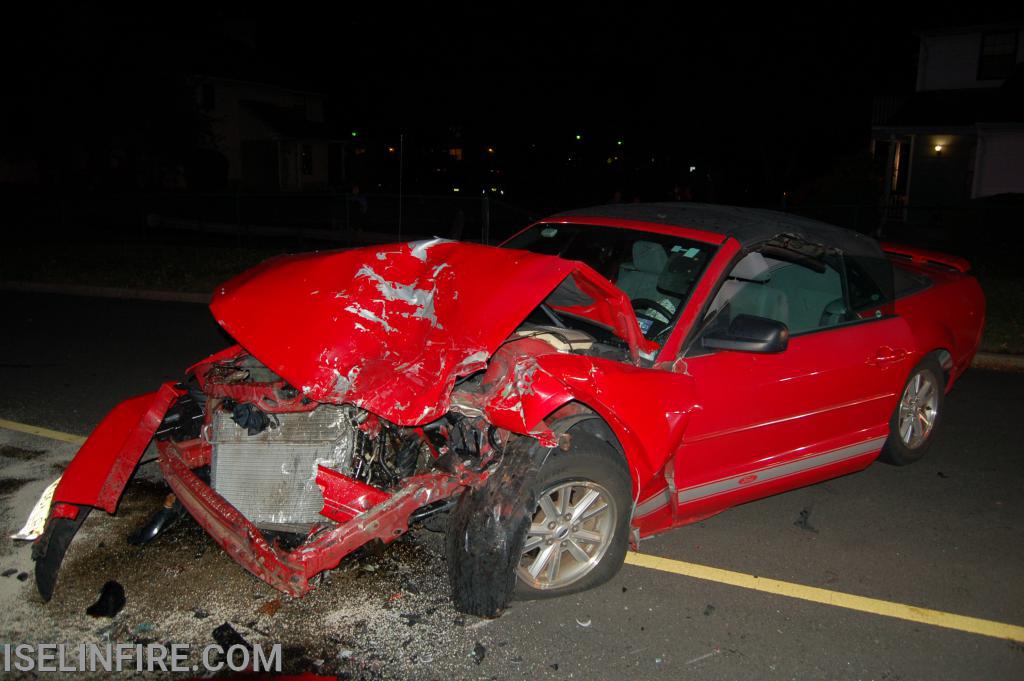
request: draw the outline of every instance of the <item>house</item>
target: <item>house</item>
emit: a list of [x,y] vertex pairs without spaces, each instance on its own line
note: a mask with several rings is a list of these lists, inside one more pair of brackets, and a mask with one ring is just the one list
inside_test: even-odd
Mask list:
[[876,99],[871,147],[878,167],[884,174],[884,199],[888,220],[928,221],[973,199],[1009,193],[1024,193],[1024,25],[1001,24],[918,31],[919,51],[915,92],[907,96]]
[[298,191],[323,189],[343,182],[343,140],[325,121],[325,96],[321,93],[291,89],[271,84],[210,75],[194,77],[197,106],[208,118],[215,147],[227,160],[227,179],[230,186],[252,190]]

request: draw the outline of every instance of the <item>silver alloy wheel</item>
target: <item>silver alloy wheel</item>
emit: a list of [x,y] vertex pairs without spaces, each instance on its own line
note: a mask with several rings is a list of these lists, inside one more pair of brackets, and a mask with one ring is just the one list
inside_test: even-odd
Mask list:
[[919,371],[909,381],[902,396],[899,408],[898,424],[900,437],[904,445],[910,449],[915,449],[927,440],[934,426],[938,411],[939,389],[930,371]]
[[618,510],[611,494],[602,486],[589,481],[570,481],[555,484],[541,494],[528,531],[522,555],[517,570],[518,578],[535,589],[542,590],[563,588],[582,578],[598,565],[612,542],[617,521]]

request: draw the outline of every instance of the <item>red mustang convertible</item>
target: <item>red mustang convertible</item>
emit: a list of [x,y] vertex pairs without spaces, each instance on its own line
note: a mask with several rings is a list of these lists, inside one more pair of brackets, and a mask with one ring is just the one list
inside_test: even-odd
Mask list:
[[447,519],[447,561],[455,601],[464,612],[498,614],[511,599],[556,596],[593,587],[612,577],[638,539],[702,519],[741,503],[863,469],[877,457],[901,466],[926,454],[942,417],[944,396],[972,361],[983,327],[984,299],[966,261],[948,255],[885,245],[848,230],[772,211],[694,204],[611,205],[559,214],[530,226],[499,248],[438,240],[275,258],[229,281],[213,295],[211,313],[238,344],[193,365],[182,381],[121,403],[101,422],[67,469],[53,495],[45,530],[34,546],[37,583],[44,598],[52,596],[61,559],[91,508],[113,512],[144,450],[155,439],[160,468],[173,496],[131,540],[147,542],[176,517],[187,512],[242,566],[277,589],[299,597],[351,552],[371,540],[390,542],[430,516]]

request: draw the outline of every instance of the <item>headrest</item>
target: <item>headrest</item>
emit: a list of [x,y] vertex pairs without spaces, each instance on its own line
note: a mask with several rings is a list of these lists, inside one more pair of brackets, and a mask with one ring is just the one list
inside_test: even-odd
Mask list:
[[702,263],[698,259],[686,256],[685,252],[680,252],[672,255],[669,259],[666,267],[659,277],[656,285],[659,291],[678,297],[684,297],[688,294],[702,267]]
[[637,241],[633,243],[632,252],[632,261],[635,269],[642,271],[660,274],[664,268],[668,260],[668,256],[664,248],[658,243],[647,241]]
[[747,255],[736,265],[730,273],[729,277],[753,282],[764,283],[770,280],[769,266],[763,255],[755,252]]

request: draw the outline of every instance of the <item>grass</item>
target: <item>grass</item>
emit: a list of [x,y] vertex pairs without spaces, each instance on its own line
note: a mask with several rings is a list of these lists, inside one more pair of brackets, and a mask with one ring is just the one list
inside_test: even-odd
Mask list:
[[240,246],[226,242],[176,242],[122,241],[117,243],[103,242],[78,243],[59,242],[43,246],[37,243],[15,244],[5,250],[0,263],[0,280],[90,285],[188,292],[206,293],[233,276],[273,256],[293,250],[274,245]]
[[985,294],[987,307],[985,327],[981,347],[983,351],[1002,353],[1024,354],[1024,273],[1015,276],[1003,275],[987,275],[979,272],[979,281]]

